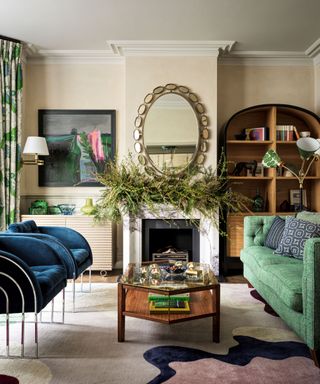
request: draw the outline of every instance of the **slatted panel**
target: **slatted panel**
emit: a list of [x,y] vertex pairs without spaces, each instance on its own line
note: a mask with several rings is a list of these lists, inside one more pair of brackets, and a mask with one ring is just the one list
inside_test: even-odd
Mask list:
[[21,221],[30,220],[34,220],[38,226],[65,226],[65,218],[64,216],[46,215],[22,215],[21,217]]
[[111,222],[101,225],[95,224],[93,218],[79,215],[68,216],[38,215],[22,215],[20,220],[34,220],[38,226],[65,226],[73,229],[82,234],[89,243],[93,253],[93,261],[92,270],[108,271],[112,270],[112,227]]
[[71,216],[66,218],[66,226],[71,228],[77,231],[83,235],[86,239],[90,245],[93,253],[93,261],[92,270],[112,270],[112,231],[111,222],[102,225],[94,223],[93,217],[77,216]]
[[227,253],[229,257],[239,257],[240,255],[240,251],[243,247],[243,221],[244,217],[242,216],[229,216],[228,219],[228,226],[227,230],[228,234],[227,243],[228,250],[227,248]]

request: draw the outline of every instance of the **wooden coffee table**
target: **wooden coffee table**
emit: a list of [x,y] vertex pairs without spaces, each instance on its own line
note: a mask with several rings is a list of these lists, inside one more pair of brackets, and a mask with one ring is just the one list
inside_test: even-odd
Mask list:
[[[188,283],[188,282],[168,288],[150,286],[145,284],[137,284],[129,282],[122,283],[118,283],[118,341],[121,342],[125,341],[125,317],[128,316],[142,319],[152,321],[169,324],[193,320],[208,317],[212,317],[212,338],[213,342],[220,342],[220,286],[215,277],[211,275],[209,280],[205,283],[201,284]],[[183,293],[190,293],[190,313],[184,314],[171,313],[151,314],[149,308],[148,295],[150,292],[163,295],[172,296]]]

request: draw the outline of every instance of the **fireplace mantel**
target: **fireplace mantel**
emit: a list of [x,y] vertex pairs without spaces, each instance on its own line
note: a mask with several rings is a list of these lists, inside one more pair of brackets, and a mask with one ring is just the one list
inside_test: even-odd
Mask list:
[[200,220],[200,262],[207,263],[212,266],[216,275],[219,275],[219,238],[218,231],[209,220],[205,218],[198,212],[193,212],[192,217],[183,214],[167,207],[159,207],[159,214],[155,215],[146,209],[143,209],[140,213],[138,218],[126,214],[123,218],[123,268],[125,269],[129,263],[141,263],[142,259],[142,224],[144,219],[164,219],[168,220],[189,219],[195,219]]

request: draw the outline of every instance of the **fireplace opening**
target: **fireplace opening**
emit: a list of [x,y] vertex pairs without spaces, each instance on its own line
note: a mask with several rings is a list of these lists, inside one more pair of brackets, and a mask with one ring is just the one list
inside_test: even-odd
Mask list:
[[144,219],[142,222],[142,261],[151,261],[163,258],[173,258],[171,259],[199,262],[200,258],[200,238],[198,228],[188,220],[180,219],[174,220]]

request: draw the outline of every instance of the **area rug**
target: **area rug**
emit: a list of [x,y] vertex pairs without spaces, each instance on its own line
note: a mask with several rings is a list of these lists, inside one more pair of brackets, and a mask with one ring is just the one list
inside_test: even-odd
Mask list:
[[[77,293],[77,313],[71,313],[71,292],[67,292],[67,309],[65,324],[52,323],[43,323],[39,325],[40,345],[40,359],[0,359],[0,374],[17,377],[21,384],[148,384],[241,383],[249,384],[258,383],[320,383],[320,374],[310,358],[308,348],[285,324],[280,318],[272,316],[264,311],[264,304],[254,299],[245,284],[221,284],[221,340],[219,344],[211,342],[211,322],[210,318],[177,324],[171,326],[132,318],[126,318],[126,342],[117,343],[117,293],[116,284],[93,284],[91,293]],[[12,353],[19,353],[20,326],[17,320],[11,328],[13,343]],[[26,355],[34,354],[33,326],[30,322],[27,327]],[[4,354],[4,322],[0,327],[0,354]],[[50,313],[46,312],[43,316],[44,321],[50,321]],[[55,300],[55,308],[59,310],[59,300]],[[55,317],[56,322],[60,320],[59,312]]]

